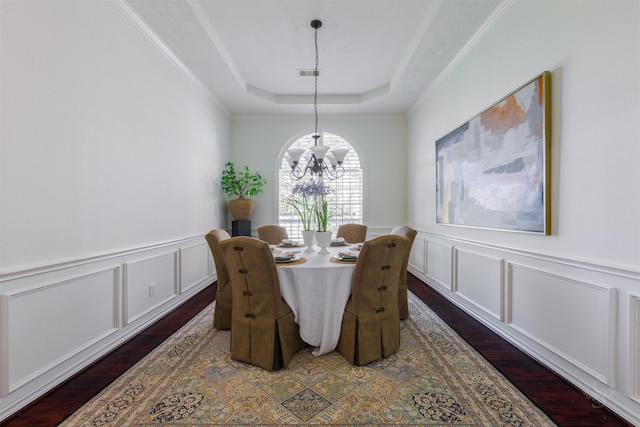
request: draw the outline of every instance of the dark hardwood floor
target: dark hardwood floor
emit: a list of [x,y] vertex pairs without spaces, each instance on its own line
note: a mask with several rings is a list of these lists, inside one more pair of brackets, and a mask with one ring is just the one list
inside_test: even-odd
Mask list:
[[[584,426],[631,426],[612,413],[498,336],[452,304],[431,288],[413,276],[409,274],[409,289],[421,299],[540,408],[559,426],[575,427]],[[0,424],[5,427],[30,426],[46,427],[58,424],[168,337],[214,300],[216,287],[212,284],[168,315],[97,362],[10,418]]]

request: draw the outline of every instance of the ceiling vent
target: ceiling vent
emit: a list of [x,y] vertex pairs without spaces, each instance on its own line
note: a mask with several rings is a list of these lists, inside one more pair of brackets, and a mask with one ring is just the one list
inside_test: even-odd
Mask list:
[[[314,69],[299,69],[298,72],[299,72],[299,76],[304,77],[312,77],[316,75],[316,70]],[[318,70],[317,73],[318,76],[320,74],[320,70]]]

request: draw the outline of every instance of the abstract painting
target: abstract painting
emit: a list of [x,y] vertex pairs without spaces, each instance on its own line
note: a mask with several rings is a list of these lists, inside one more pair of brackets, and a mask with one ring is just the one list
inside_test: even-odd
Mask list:
[[444,224],[546,234],[550,234],[549,194],[548,187],[549,183],[550,85],[550,73],[546,71],[452,132],[436,141],[436,223]]

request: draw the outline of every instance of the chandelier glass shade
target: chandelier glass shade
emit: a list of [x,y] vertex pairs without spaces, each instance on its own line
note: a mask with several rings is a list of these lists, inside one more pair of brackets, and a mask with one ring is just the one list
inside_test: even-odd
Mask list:
[[318,78],[319,74],[318,65],[318,29],[322,26],[322,22],[318,20],[312,20],[311,25],[314,30],[315,49],[314,92],[315,133],[311,136],[314,140],[314,145],[307,150],[303,149],[289,149],[285,157],[288,161],[291,168],[290,177],[295,180],[299,180],[308,174],[311,179],[318,178],[338,179],[344,175],[345,171],[342,165],[345,157],[349,150],[345,149],[336,149],[330,150],[330,147],[323,145],[321,136],[318,132],[318,111],[317,107],[318,95]]
[[348,149],[331,149],[327,145],[315,144],[307,149],[289,149],[285,156],[291,168],[290,175],[293,180],[301,180],[305,175],[311,178],[320,177],[332,179],[337,179],[344,175],[345,171],[342,165],[345,158],[349,151]]

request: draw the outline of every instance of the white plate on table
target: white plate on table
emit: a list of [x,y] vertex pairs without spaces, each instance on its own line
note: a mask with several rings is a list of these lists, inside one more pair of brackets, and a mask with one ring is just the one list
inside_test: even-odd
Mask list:
[[275,262],[278,263],[287,263],[291,262],[296,261],[301,258],[297,255],[293,255],[295,256],[289,258],[281,257],[274,257]]
[[341,261],[346,262],[357,262],[358,257],[356,256],[346,256],[336,255],[335,258]]

